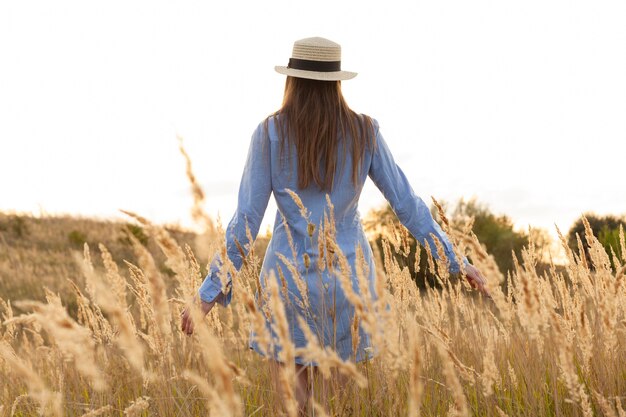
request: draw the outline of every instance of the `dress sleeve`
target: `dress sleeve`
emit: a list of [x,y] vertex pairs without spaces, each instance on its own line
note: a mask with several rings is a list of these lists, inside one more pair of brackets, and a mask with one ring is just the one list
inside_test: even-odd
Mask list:
[[[226,252],[234,266],[238,271],[243,263],[243,257],[238,247],[239,246],[246,256],[256,237],[270,197],[272,189],[270,165],[270,149],[269,138],[262,122],[253,133],[239,189],[237,208],[226,229]],[[224,306],[229,305],[232,297],[232,278],[229,273],[227,280],[227,285],[223,286],[219,277],[222,261],[217,254],[211,262],[208,274],[199,288],[199,295],[202,300],[208,302],[215,300]],[[248,226],[253,241],[249,243],[246,230]]]
[[[447,236],[433,218],[429,209],[422,199],[415,194],[404,173],[396,163],[376,123],[375,122],[376,136],[376,141],[369,172],[369,176],[390,204],[393,210],[399,219],[420,244],[428,243],[435,259],[439,258],[432,235],[436,237],[443,245],[446,255],[450,262],[449,271],[455,273],[459,272],[460,268],[455,256],[452,245]],[[465,256],[462,262],[467,263]]]

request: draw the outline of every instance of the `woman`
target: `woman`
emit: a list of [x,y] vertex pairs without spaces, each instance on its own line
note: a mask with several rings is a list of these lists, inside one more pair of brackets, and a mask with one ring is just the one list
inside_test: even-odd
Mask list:
[[[372,252],[361,225],[357,204],[364,183],[368,175],[384,195],[400,220],[419,242],[430,245],[436,255],[433,235],[443,244],[452,272],[458,272],[460,268],[448,238],[433,219],[427,206],[413,191],[404,174],[396,164],[375,120],[367,116],[357,114],[348,107],[341,93],[341,82],[357,75],[340,69],[341,50],[339,45],[324,38],[307,38],[295,42],[288,67],[277,66],[276,71],[287,76],[283,105],[280,110],[259,124],[253,135],[239,190],[238,207],[226,230],[227,253],[235,268],[241,267],[249,245],[247,227],[253,240],[258,232],[270,195],[274,194],[278,208],[273,232],[263,263],[260,283],[263,290],[272,271],[283,276],[288,289],[285,302],[291,339],[297,348],[307,344],[297,317],[302,317],[318,337],[320,344],[332,347],[342,358],[358,362],[371,357],[370,340],[361,328],[358,347],[352,344],[351,327],[354,311],[337,279],[336,251],[340,251],[350,263],[354,288],[358,289],[355,267],[359,260],[365,263],[371,296],[376,297],[373,284],[375,272]],[[199,291],[203,313],[208,313],[217,301],[225,306],[230,303],[232,292],[231,281],[224,289],[218,275],[220,263],[215,260]],[[303,407],[308,397],[306,361],[296,356],[298,380],[296,392],[299,404]],[[485,282],[479,271],[464,259],[467,278],[473,285],[486,293]],[[184,312],[182,329],[190,334],[194,330],[189,314]],[[250,347],[263,354],[252,332]],[[298,288],[298,278],[303,278],[307,289]],[[269,353],[276,359],[279,348]]]

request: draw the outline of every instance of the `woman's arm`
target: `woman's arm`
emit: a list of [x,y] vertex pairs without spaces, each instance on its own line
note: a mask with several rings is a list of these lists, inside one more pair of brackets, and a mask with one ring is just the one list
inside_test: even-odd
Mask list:
[[[262,122],[253,133],[239,189],[237,208],[226,230],[226,248],[227,254],[235,269],[239,270],[243,263],[243,259],[248,252],[256,237],[270,197],[272,189],[270,165],[270,149],[269,138]],[[210,303],[214,301],[226,306],[230,303],[232,296],[232,278],[229,273],[227,279],[228,283],[224,287],[218,275],[223,261],[217,255],[212,261],[209,272],[199,290],[199,296],[202,301]],[[253,241],[249,242],[246,228],[248,227]]]
[[[433,218],[429,209],[422,199],[415,194],[404,173],[396,163],[376,123],[375,122],[376,138],[376,146],[373,152],[369,173],[370,177],[388,201],[399,219],[420,244],[428,244],[435,258],[438,257],[433,235],[440,241],[450,262],[449,268],[451,272],[459,272],[460,268],[451,244],[447,236]],[[463,262],[467,263],[467,259],[463,257]]]

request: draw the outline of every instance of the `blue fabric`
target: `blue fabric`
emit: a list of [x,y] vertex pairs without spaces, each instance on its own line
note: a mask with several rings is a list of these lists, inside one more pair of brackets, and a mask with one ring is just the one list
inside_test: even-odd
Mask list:
[[[289,301],[284,299],[292,340],[296,347],[306,347],[306,341],[296,319],[300,314],[319,339],[320,344],[332,347],[344,360],[350,358],[357,362],[372,356],[369,337],[360,328],[360,341],[355,358],[352,353],[352,338],[350,328],[354,312],[353,306],[347,301],[335,274],[325,267],[323,271],[318,270],[318,233],[323,224],[324,216],[329,214],[326,198],[327,193],[334,207],[338,244],[355,272],[356,248],[360,245],[369,268],[370,291],[375,297],[374,284],[375,269],[372,252],[363,230],[357,205],[365,180],[369,176],[385,197],[400,220],[420,243],[428,242],[436,258],[437,253],[431,234],[437,237],[444,245],[451,272],[459,272],[459,267],[448,238],[432,217],[429,209],[422,199],[415,194],[402,170],[398,167],[380,131],[378,124],[374,119],[375,147],[373,152],[367,150],[362,162],[362,167],[356,187],[352,182],[351,155],[347,154],[344,168],[337,168],[332,191],[324,192],[314,185],[302,190],[297,187],[296,159],[293,151],[280,155],[276,121],[273,116],[269,121],[267,132],[262,122],[254,131],[240,185],[237,209],[226,230],[227,255],[238,271],[244,261],[237,243],[247,253],[249,246],[246,230],[247,226],[253,239],[256,237],[272,192],[278,207],[272,236],[267,248],[262,267],[260,280],[263,291],[271,270],[281,269],[286,281]],[[218,257],[212,261],[209,272],[199,290],[200,299],[209,302],[215,299],[225,307],[231,302],[233,285],[231,276],[226,277],[228,284],[223,290],[219,274],[221,261]],[[310,308],[305,310],[301,307],[302,297],[288,268],[279,257],[279,253],[294,263],[293,251],[289,243],[287,228],[292,237],[298,273],[307,283]],[[298,206],[286,190],[296,192],[309,212],[308,219],[304,219]],[[251,332],[250,347],[263,354],[255,339],[255,333]],[[308,235],[309,222],[316,226],[312,237]],[[358,294],[357,277],[353,273],[353,287]],[[305,253],[311,261],[309,267],[304,266]],[[256,294],[257,303],[261,304],[263,298]],[[270,353],[276,357],[280,346]],[[271,324],[268,319],[267,328],[273,334]],[[305,363],[300,357],[295,362]]]

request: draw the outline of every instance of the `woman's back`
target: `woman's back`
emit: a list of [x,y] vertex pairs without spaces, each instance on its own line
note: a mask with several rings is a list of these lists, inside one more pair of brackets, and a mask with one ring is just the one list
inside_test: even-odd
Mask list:
[[[261,140],[267,141],[270,148],[271,186],[278,208],[274,229],[274,233],[280,233],[284,228],[282,215],[290,228],[296,242],[302,244],[304,240],[309,240],[311,232],[315,233],[323,226],[325,214],[329,222],[331,205],[334,222],[333,226],[345,233],[354,233],[361,230],[361,226],[358,205],[359,198],[369,171],[369,167],[371,160],[371,153],[368,149],[360,162],[360,168],[355,182],[352,177],[351,166],[353,157],[350,151],[339,146],[337,150],[337,159],[344,162],[336,167],[334,174],[332,189],[324,190],[314,183],[305,188],[300,188],[298,182],[298,162],[294,150],[281,152],[281,139],[278,132],[278,116],[273,116],[268,119],[267,128],[267,137]],[[339,135],[338,141],[345,140]],[[264,134],[263,129],[260,133]]]

